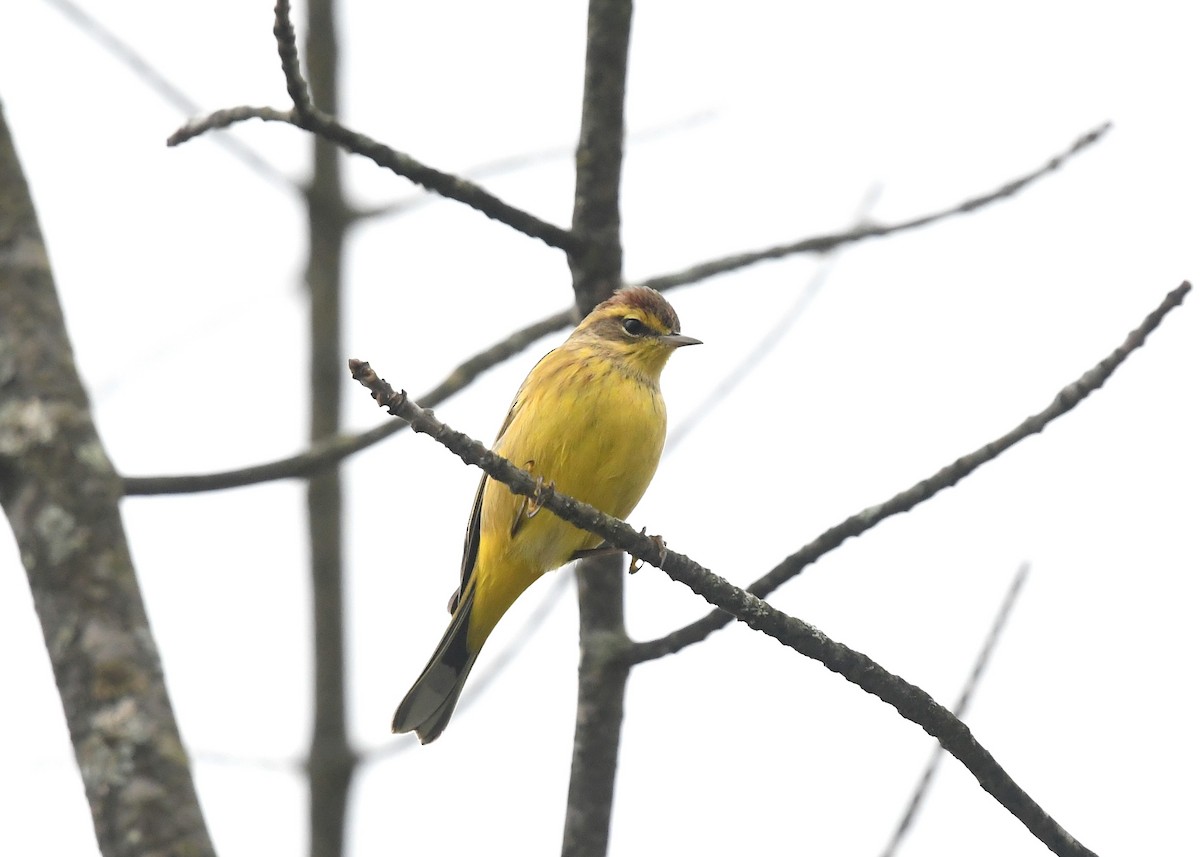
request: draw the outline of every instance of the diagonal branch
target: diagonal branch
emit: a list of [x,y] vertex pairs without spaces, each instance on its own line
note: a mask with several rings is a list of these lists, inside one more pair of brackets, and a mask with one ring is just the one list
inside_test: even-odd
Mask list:
[[[954,716],[960,720],[964,718],[973,694],[988,663],[1029,572],[1029,562],[1021,564],[1012,581],[983,646],[977,657],[971,673],[953,710]],[[910,827],[924,798],[927,794],[937,768],[942,758],[942,748],[937,746],[921,776],[904,813],[883,853],[883,857],[893,857],[900,843]]]
[[[464,178],[478,180],[497,175],[502,175],[525,170],[572,155],[576,152],[573,147],[559,145],[513,155],[501,156],[465,169],[462,174]],[[659,123],[629,134],[627,144],[634,145],[690,129],[712,119],[715,114],[709,111],[701,111]],[[433,200],[428,195],[416,194],[409,197],[381,205],[358,209],[356,219],[370,219],[386,217],[409,212]]]
[[[147,86],[168,103],[185,114],[200,113],[199,105],[129,44],[72,0],[45,0],[55,7],[83,33],[94,41],[112,56],[127,67]],[[236,137],[231,135],[216,135],[214,141],[234,155],[252,170],[276,185],[293,191],[297,190],[296,182]]]
[[[754,370],[784,338],[797,319],[808,309],[824,286],[837,258],[837,250],[824,256],[822,264],[808,280],[793,303],[747,355],[722,379],[711,385],[709,394],[681,420],[674,424],[664,448],[665,453],[673,450],[733,392],[749,377]],[[853,223],[860,225],[865,223],[871,209],[877,201],[882,189],[879,184],[870,186],[859,204]]]
[[306,83],[301,73],[294,29],[290,20],[289,0],[277,0],[275,35],[293,109],[286,112],[270,108],[238,107],[221,111],[187,122],[167,139],[168,146],[178,145],[215,128],[223,128],[251,118],[286,123],[308,131],[436,193],[464,204],[524,234],[572,254],[579,251],[579,240],[568,231],[504,202],[478,185],[452,174],[440,171],[369,137],[344,127],[332,116],[313,105]]
[[[317,443],[304,453],[255,466],[213,473],[123,478],[124,494],[130,496],[191,493],[227,489],[283,479],[308,477],[404,429],[405,423],[390,421],[357,435],[341,436]],[[465,388],[487,370],[501,363],[544,336],[571,324],[574,318],[570,309],[521,329],[463,362],[433,389],[418,399],[425,407],[433,407]]]
[[315,110],[309,86],[303,75],[300,64],[298,44],[295,30],[290,18],[290,0],[277,0],[274,10],[275,20],[273,30],[288,93],[293,103],[295,111],[300,114],[309,114]]
[[[941,491],[954,485],[1025,438],[1042,431],[1049,423],[1070,411],[1091,393],[1100,388],[1124,360],[1141,345],[1168,313],[1182,302],[1191,287],[1186,281],[1167,295],[1159,306],[1135,329],[1129,333],[1124,343],[1082,376],[1062,389],[1046,409],[1027,418],[1009,432],[949,465],[881,504],[867,508],[826,531],[815,540],[790,556],[746,589],[752,595],[763,598],[811,564],[849,539],[862,534],[887,518],[908,511]],[[678,630],[658,639],[633,644],[632,655],[636,663],[675,653],[704,639],[730,622],[730,616],[718,610]]]
[[75,364],[41,230],[7,124],[0,114],[0,501],[13,532],[43,634],[91,814],[97,845],[105,857],[164,854],[210,857],[215,853],[204,821],[120,515],[120,482],[94,426],[89,402]]
[[[715,387],[715,392],[679,422],[668,438],[664,450],[664,457],[671,454],[693,427],[701,423],[720,401],[740,386],[758,363],[813,301],[827,278],[837,257],[836,252],[826,257],[825,263],[808,281],[794,305],[785,313],[781,323],[765,334],[747,359]],[[473,677],[457,708],[457,718],[474,703],[524,647],[566,591],[572,575],[557,575],[540,603],[499,653],[475,671],[486,670],[477,678]],[[401,753],[420,745],[415,739],[410,742],[393,740],[367,751],[367,762]],[[856,221],[863,220],[880,192],[879,186],[872,186],[860,203]],[[395,420],[385,425],[395,426]]]
[[733,255],[705,262],[675,273],[651,278],[640,284],[662,291],[689,284],[765,261],[777,259],[801,253],[826,252],[843,245],[917,229],[960,214],[965,214],[1015,195],[1033,183],[1055,171],[1074,156],[1099,141],[1111,127],[1111,123],[1104,123],[1076,140],[1068,149],[1052,158],[1040,168],[1010,181],[993,191],[967,199],[953,206],[908,220],[886,225],[863,225],[844,232],[812,237],[789,243]]
[[923,691],[892,674],[866,656],[832,640],[816,628],[781,611],[708,570],[686,556],[666,549],[662,539],[636,532],[629,525],[543,485],[477,441],[455,431],[410,401],[403,392],[397,393],[364,362],[350,360],[350,371],[391,414],[410,422],[414,431],[431,436],[470,465],[476,465],[515,492],[529,497],[564,520],[605,538],[610,544],[660,569],[722,610],[798,652],[813,659],[895,708],[899,713],[935,738],[976,777],[982,787],[1055,853],[1061,855],[1092,855],[1021,789],[961,722]]

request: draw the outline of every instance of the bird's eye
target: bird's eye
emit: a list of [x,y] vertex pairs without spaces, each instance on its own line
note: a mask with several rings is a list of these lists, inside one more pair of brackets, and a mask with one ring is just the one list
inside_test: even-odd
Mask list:
[[631,317],[623,319],[622,326],[625,332],[633,336],[643,336],[649,333],[649,330],[643,322],[636,318]]

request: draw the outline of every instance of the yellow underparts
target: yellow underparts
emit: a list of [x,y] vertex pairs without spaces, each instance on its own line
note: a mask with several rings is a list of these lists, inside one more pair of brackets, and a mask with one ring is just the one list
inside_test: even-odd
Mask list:
[[[628,361],[616,363],[603,347],[587,343],[550,352],[535,368],[517,395],[512,420],[496,443],[495,451],[562,492],[621,519],[627,517],[644,493],[655,472],[665,438],[666,414],[657,381],[666,355],[656,364],[630,371]],[[524,502],[504,485],[487,480],[481,513],[479,551],[474,573],[475,595],[468,633],[469,650],[477,653],[503,614],[526,588],[544,573],[566,564],[576,551],[598,546],[600,538],[567,524],[545,509],[513,526]]]

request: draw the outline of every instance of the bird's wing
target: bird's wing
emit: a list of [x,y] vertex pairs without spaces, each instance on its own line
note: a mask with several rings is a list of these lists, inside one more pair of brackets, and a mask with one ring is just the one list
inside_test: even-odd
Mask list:
[[[481,515],[484,493],[488,478],[485,474],[481,479],[474,500],[465,535],[460,577],[460,587],[452,594],[448,607],[451,614],[455,611],[462,596],[466,591],[477,561],[480,541],[481,523]],[[497,436],[495,447],[511,424],[521,405],[524,385],[522,385]]]
[[481,480],[473,504],[465,535],[461,571],[460,585],[451,597],[448,606],[449,612],[454,613],[464,592],[467,592],[467,585],[477,561],[479,546],[481,513],[484,490],[487,480],[486,474]]

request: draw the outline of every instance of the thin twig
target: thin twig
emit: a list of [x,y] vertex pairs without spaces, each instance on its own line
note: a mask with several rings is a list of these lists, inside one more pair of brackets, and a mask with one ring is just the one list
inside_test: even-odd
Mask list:
[[[960,720],[964,719],[974,692],[977,687],[1029,573],[1029,562],[1020,565],[1012,581],[983,646],[978,655],[970,675],[953,709],[954,716]],[[883,853],[883,857],[893,857],[902,839],[910,828],[920,806],[928,791],[943,754],[942,746],[936,745],[907,806],[906,810]]]
[[[434,438],[468,464],[480,467],[488,476],[529,497],[565,521],[596,534],[627,553],[657,567],[736,619],[813,659],[895,708],[904,717],[922,727],[976,776],[982,787],[1055,853],[1061,855],[1092,855],[1091,851],[1078,842],[1021,789],[958,719],[923,691],[889,672],[866,656],[830,639],[821,631],[742,590],[683,555],[665,548],[662,539],[634,531],[629,525],[546,486],[468,436],[456,431],[410,401],[402,391],[397,393],[363,361],[350,360],[351,375],[370,390],[378,403],[393,415],[410,422],[414,430]],[[1188,287],[1186,283],[1172,293],[1140,330],[1141,340],[1181,298]]]
[[[749,586],[746,591],[762,599],[811,564],[849,539],[862,534],[887,518],[908,511],[943,490],[952,486],[1023,439],[1040,432],[1052,421],[1065,414],[1102,385],[1128,356],[1139,347],[1170,311],[1181,303],[1192,287],[1185,281],[1166,296],[1161,304],[1110,355],[1060,391],[1047,408],[1027,418],[1009,432],[969,454],[962,457],[883,503],[863,510],[831,528]],[[729,623],[731,617],[718,610],[661,638],[633,644],[632,655],[636,663],[675,653],[702,640]]]
[[440,171],[355,131],[346,128],[324,113],[314,110],[313,115],[299,126],[341,146],[348,151],[368,158],[378,165],[449,199],[455,200],[525,235],[572,254],[579,250],[579,242],[570,232],[505,202],[476,184],[452,174]]
[[267,106],[241,106],[215,111],[204,116],[189,120],[167,139],[167,146],[174,146],[212,130],[224,129],[238,123],[253,119],[259,119],[266,122],[281,122],[294,124],[292,113]]
[[[129,69],[156,94],[184,114],[195,115],[201,111],[200,106],[130,45],[71,0],[44,0],[56,8],[82,32]],[[216,135],[214,140],[255,172],[278,186],[294,191],[298,188],[293,180],[236,137],[229,135]]]
[[[709,395],[673,427],[664,448],[664,452],[675,449],[691,431],[708,417],[719,404],[735,390],[784,338],[787,332],[815,299],[828,277],[836,260],[836,250],[827,255],[819,268],[808,280],[793,303],[766,334],[762,336],[751,351],[720,381],[712,385]],[[860,225],[864,223],[882,191],[877,183],[869,188],[860,202],[853,223]]]
[[973,197],[953,206],[905,221],[888,225],[866,225],[844,232],[812,237],[798,241],[734,255],[702,263],[675,273],[651,278],[640,284],[662,291],[740,269],[764,261],[782,258],[800,253],[826,252],[842,245],[912,230],[957,215],[968,213],[1016,194],[1031,184],[1053,172],[1074,156],[1100,140],[1112,125],[1106,122],[1081,137],[1068,149],[1032,172],[1017,178],[988,193]]
[[190,121],[171,135],[166,142],[171,146],[179,145],[212,128],[223,127],[252,118],[287,123],[311,132],[342,147],[347,151],[365,157],[388,170],[442,196],[462,203],[523,234],[570,253],[576,252],[578,242],[569,232],[505,202],[473,182],[423,164],[414,158],[343,126],[327,114],[314,108],[306,115],[260,107],[237,107],[224,110]]
[[301,69],[295,29],[290,19],[290,0],[277,0],[274,10],[275,20],[273,31],[288,92],[297,114],[301,116],[309,115],[314,109],[310,91]]
[[[548,162],[574,156],[576,146],[560,145],[518,154],[498,157],[467,168],[461,173],[464,178],[475,181],[494,176],[508,174],[542,165]],[[628,134],[626,144],[631,147],[692,128],[713,119],[716,114],[710,111],[700,111]],[[427,194],[414,194],[409,197],[381,205],[361,208],[356,213],[357,219],[373,219],[408,213],[437,199]]]
[[[303,478],[330,466],[404,429],[405,424],[392,420],[357,435],[342,436],[314,445],[304,453],[259,465],[213,473],[123,478],[124,494],[131,496],[192,493],[234,488],[282,479]],[[463,362],[435,387],[419,399],[423,406],[433,407],[460,391],[486,371],[521,351],[542,337],[571,323],[572,311],[568,310],[523,328]]]

